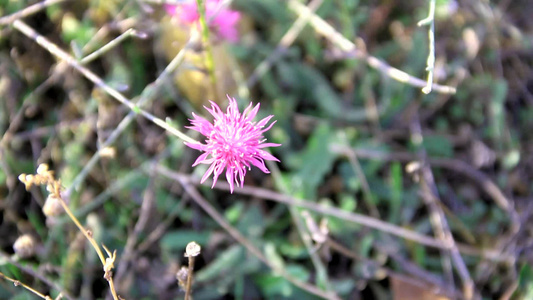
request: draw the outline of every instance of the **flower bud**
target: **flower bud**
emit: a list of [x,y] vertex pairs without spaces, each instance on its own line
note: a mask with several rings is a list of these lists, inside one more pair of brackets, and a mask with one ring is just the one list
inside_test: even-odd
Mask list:
[[43,207],[42,210],[45,216],[50,217],[54,217],[59,215],[63,213],[64,211],[63,207],[60,202],[60,198],[59,200],[54,194],[50,194],[47,198]]

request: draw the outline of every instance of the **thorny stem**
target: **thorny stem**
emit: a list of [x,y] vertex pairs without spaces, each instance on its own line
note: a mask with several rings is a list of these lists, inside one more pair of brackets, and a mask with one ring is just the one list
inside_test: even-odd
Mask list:
[[205,64],[209,74],[212,89],[214,98],[215,96],[215,101],[218,100],[218,93],[217,89],[215,72],[214,67],[214,61],[212,49],[211,44],[209,38],[209,29],[207,24],[206,17],[205,0],[196,0],[197,6],[198,8],[199,18],[201,29],[202,42],[205,48],[206,57],[205,58]]
[[50,296],[46,295],[43,294],[29,286],[23,283],[18,280],[11,278],[0,272],[0,278],[3,278],[11,282],[16,286],[20,286],[24,288],[41,298],[47,300],[52,300],[52,298]]
[[420,26],[429,25],[428,35],[429,43],[429,51],[427,59],[427,65],[426,69],[428,72],[427,82],[426,86],[422,88],[423,93],[428,94],[432,91],[433,80],[433,76],[435,61],[435,32],[434,19],[436,0],[430,0],[429,14],[428,17],[418,22],[417,25]]

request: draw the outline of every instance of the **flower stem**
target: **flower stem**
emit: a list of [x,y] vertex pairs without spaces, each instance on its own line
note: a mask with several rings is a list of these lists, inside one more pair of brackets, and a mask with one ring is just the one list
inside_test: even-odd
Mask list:
[[205,48],[206,55],[205,62],[206,67],[209,74],[210,81],[214,99],[215,102],[218,102],[218,91],[217,89],[213,54],[211,44],[209,38],[209,29],[207,24],[206,17],[205,0],[196,0],[197,4],[201,29],[202,42]]

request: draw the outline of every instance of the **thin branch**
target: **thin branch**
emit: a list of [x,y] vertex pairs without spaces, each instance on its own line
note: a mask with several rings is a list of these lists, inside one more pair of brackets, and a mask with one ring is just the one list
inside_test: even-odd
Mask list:
[[[407,260],[397,253],[394,248],[391,248],[390,245],[379,245],[382,243],[376,243],[375,248],[387,255],[399,265],[403,271],[412,276],[408,278],[415,280],[421,284],[427,285],[430,284],[440,292],[439,294],[444,294],[452,298],[457,298],[462,294],[452,287],[448,286],[440,276],[432,273]],[[362,263],[370,265],[382,271],[386,272],[387,276],[406,276],[406,275],[398,273],[388,268],[382,265],[384,264],[370,258],[362,257],[339,242],[328,236],[324,244],[333,250],[354,260]]]
[[[174,58],[154,82],[146,87],[143,91],[137,104],[138,107],[143,107],[150,100],[154,98],[155,94],[162,85],[178,67],[185,57],[185,54],[194,41],[190,40],[178,53]],[[100,149],[104,149],[112,145],[115,141],[134,119],[136,115],[136,111],[131,111],[119,124],[100,147]],[[66,190],[66,195],[70,195],[75,188],[76,190],[81,182],[82,182],[98,161],[101,155],[101,151],[99,149],[86,164],[80,173],[75,178],[71,186]]]
[[[443,168],[460,173],[472,179],[478,183],[493,200],[496,204],[506,211],[513,210],[513,206],[497,185],[486,175],[465,162],[457,159],[441,158],[428,158],[429,164],[436,167]],[[417,160],[417,156],[412,153],[406,152],[398,152],[388,153],[383,151],[379,151],[364,149],[352,149],[348,147],[339,145],[332,145],[331,150],[338,153],[342,153],[346,155],[351,155],[352,152],[356,154],[360,158],[375,160],[390,161],[411,162]],[[516,217],[519,218],[515,210]]]
[[84,75],[84,76],[111,96],[126,106],[132,111],[141,115],[155,124],[186,142],[191,143],[199,143],[177,129],[168,124],[161,119],[142,109],[137,105],[133,103],[119,92],[108,85],[99,77],[81,64],[70,55],[48,40],[43,36],[39,34],[33,29],[23,22],[19,20],[15,20],[12,26],[36,42],[52,54],[65,61],[72,67]]
[[120,259],[117,263],[119,265],[116,272],[115,277],[118,282],[126,272],[129,264],[136,256],[134,248],[139,238],[142,234],[149,221],[151,212],[154,205],[155,197],[155,189],[153,180],[150,178],[147,188],[146,188],[143,196],[138,219],[134,226],[133,232],[129,234]]
[[24,288],[37,296],[43,299],[48,300],[52,300],[52,298],[50,296],[42,294],[42,293],[23,283],[18,280],[11,278],[0,272],[0,278],[2,278],[13,283],[16,286],[20,286]]
[[193,278],[194,268],[195,257],[199,255],[201,251],[201,247],[194,241],[187,244],[186,249],[185,257],[188,257],[188,263],[189,261],[187,272],[187,277],[185,289],[185,295],[184,300],[191,300]]
[[2,251],[0,251],[0,258],[4,259],[11,264],[15,266],[24,272],[38,279],[43,282],[51,288],[59,291],[62,296],[69,300],[75,298],[72,296],[60,286],[32,268],[21,264]]
[[[317,33],[321,34],[322,36],[330,41],[342,50],[348,53],[354,53],[355,56],[366,61],[369,66],[377,70],[387,76],[403,83],[422,88],[428,85],[426,81],[412,76],[403,71],[392,67],[378,58],[371,56],[364,52],[357,49],[354,43],[347,39],[331,26],[316,14],[312,13],[309,21]],[[436,84],[432,84],[432,90],[442,93],[451,94],[456,94],[456,87],[446,86]],[[295,11],[310,11],[306,6],[295,0],[291,0],[288,7]]]
[[69,0],[45,0],[40,2],[39,2],[29,6],[21,10],[10,15],[6,16],[0,18],[0,25],[8,25],[12,23],[16,20],[30,15],[38,12],[54,4],[64,2]]
[[[251,196],[261,199],[265,199],[307,209],[318,213],[335,217],[339,219],[358,224],[409,240],[430,247],[441,249],[448,249],[447,245],[440,241],[428,236],[364,215],[346,211],[333,207],[328,207],[302,199],[298,199],[269,190],[255,187],[245,186],[243,188],[235,189],[234,193]],[[471,246],[458,244],[459,249],[462,253],[474,256],[480,256],[491,261],[504,262],[512,260],[512,258],[493,250],[485,249],[481,250]],[[155,171],[168,178],[182,182],[188,182],[196,185],[200,185],[200,179],[189,175],[175,172],[158,164]],[[213,188],[229,191],[229,184],[222,182],[217,182]],[[205,184],[212,184],[206,180]]]
[[131,28],[130,28],[124,32],[117,37],[112,40],[108,43],[86,56],[80,60],[80,63],[84,65],[96,59],[116,46],[123,41],[131,36],[136,36],[141,38],[145,38],[147,36],[145,35],[139,34],[135,29]]
[[[287,273],[284,269],[280,268],[273,264],[263,255],[261,251],[257,248],[236,229],[228,223],[222,215],[204,198],[202,196],[191,183],[187,178],[181,176],[174,178],[183,186],[185,190],[202,209],[212,218],[236,240],[246,248],[251,253],[277,273],[298,287],[314,295],[327,299],[339,299],[334,295],[326,293],[315,286],[297,279]],[[160,172],[160,167],[156,166],[156,171]]]
[[299,16],[298,18],[284,35],[273,52],[254,69],[253,73],[248,78],[246,84],[248,88],[251,88],[271,67],[289,47],[293,43],[310,19],[313,14],[318,8],[322,4],[323,0],[315,0],[308,4],[309,7],[304,6],[306,10],[298,11]]
[[116,250],[112,254],[103,244],[102,246],[108,255],[107,259],[104,255],[100,247],[92,235],[91,231],[84,228],[80,221],[78,219],[72,212],[64,200],[61,191],[61,184],[60,180],[56,179],[53,171],[49,170],[47,164],[41,164],[37,169],[36,174],[21,174],[18,179],[25,185],[27,191],[34,185],[45,185],[48,192],[59,201],[60,204],[69,217],[74,223],[89,242],[96,252],[103,266],[104,274],[104,278],[108,281],[114,300],[118,300],[119,299],[115,289],[112,275],[112,271],[116,257]]
[[426,86],[422,88],[423,93],[428,94],[431,92],[433,83],[433,77],[435,62],[435,29],[434,20],[436,0],[428,0],[430,1],[428,17],[422,20],[417,23],[418,26],[422,26],[429,25],[428,36],[429,47],[429,51],[427,59],[427,64],[426,71],[428,71],[427,82]]
[[[302,222],[302,215],[296,206],[289,206],[289,211],[294,224],[295,224],[299,235],[304,245],[316,271],[318,284],[323,285],[329,293],[333,293],[333,289],[330,283],[328,276],[327,268],[322,261],[313,246],[312,239],[305,228],[306,222]],[[283,194],[290,195],[292,192],[282,179],[281,173],[277,164],[271,161],[267,161],[267,165],[271,173],[275,180],[276,186]]]
[[423,137],[421,125],[419,119],[417,111],[411,117],[412,121],[410,125],[410,129],[413,142],[418,148],[418,162],[421,168],[415,172],[420,173],[420,181],[422,193],[422,197],[429,211],[430,217],[430,221],[433,226],[436,236],[444,243],[448,245],[447,253],[444,253],[443,262],[444,269],[449,271],[450,277],[450,283],[453,283],[453,274],[451,268],[452,261],[463,283],[463,295],[466,300],[472,299],[475,292],[474,288],[474,284],[464,261],[460,254],[444,213],[439,205],[440,201],[433,174],[427,163],[427,153],[422,145],[423,141]]
[[111,30],[118,30],[124,32],[136,25],[139,21],[136,17],[131,17],[114,22],[105,24],[101,27],[98,30],[85,45],[81,48],[81,52],[85,54],[92,50],[90,49],[97,48],[93,51],[97,51],[99,43],[109,34]]

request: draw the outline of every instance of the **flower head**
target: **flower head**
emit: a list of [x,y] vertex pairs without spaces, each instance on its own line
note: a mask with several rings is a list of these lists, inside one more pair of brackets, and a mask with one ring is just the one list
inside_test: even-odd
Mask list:
[[271,128],[275,121],[265,128],[273,115],[268,116],[258,122],[253,121],[259,109],[260,103],[252,108],[252,102],[241,114],[238,108],[236,100],[228,96],[229,104],[225,114],[217,104],[211,101],[211,108],[204,107],[214,118],[213,123],[193,113],[192,126],[186,127],[199,132],[206,137],[205,144],[195,143],[184,143],[190,147],[205,152],[197,158],[193,165],[204,164],[211,164],[201,180],[202,184],[213,173],[213,187],[225,168],[226,178],[230,186],[231,193],[233,193],[235,183],[242,188],[247,167],[249,170],[252,164],[265,173],[270,173],[263,160],[280,161],[262,148],[280,146],[280,144],[266,143],[263,134]]
[[[209,29],[219,37],[232,42],[238,41],[239,34],[236,27],[241,15],[239,12],[222,7],[222,4],[220,0],[205,0],[205,8],[206,20],[208,23]],[[182,24],[198,26],[200,29],[199,16],[196,0],[190,0],[178,5],[167,5],[165,6],[167,13],[178,18]]]

